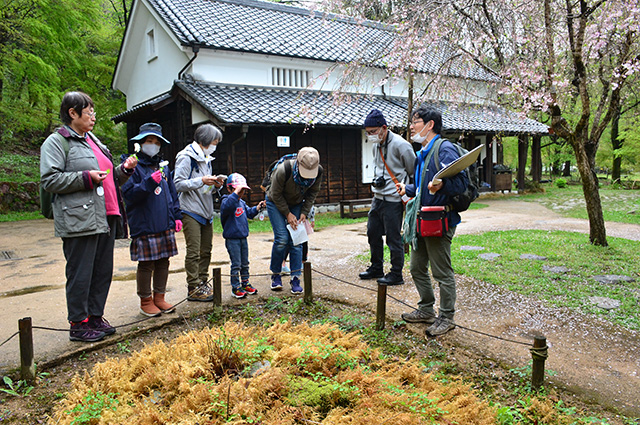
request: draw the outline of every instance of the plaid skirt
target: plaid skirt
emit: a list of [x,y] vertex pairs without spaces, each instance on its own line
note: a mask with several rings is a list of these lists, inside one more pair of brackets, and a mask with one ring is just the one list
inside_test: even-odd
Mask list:
[[167,258],[178,254],[177,246],[175,237],[175,233],[172,229],[161,233],[139,236],[132,239],[130,247],[131,261],[154,261],[163,258]]

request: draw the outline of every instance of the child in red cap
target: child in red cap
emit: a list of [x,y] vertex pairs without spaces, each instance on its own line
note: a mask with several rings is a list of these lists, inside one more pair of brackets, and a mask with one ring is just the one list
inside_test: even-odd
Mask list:
[[225,244],[231,260],[231,283],[233,296],[237,298],[243,298],[248,294],[255,295],[258,291],[249,284],[249,266],[247,237],[249,233],[248,219],[255,217],[266,205],[264,199],[256,206],[250,208],[242,198],[246,190],[250,190],[245,177],[238,173],[231,173],[227,179],[227,184],[230,194],[222,196],[220,211],[220,216]]

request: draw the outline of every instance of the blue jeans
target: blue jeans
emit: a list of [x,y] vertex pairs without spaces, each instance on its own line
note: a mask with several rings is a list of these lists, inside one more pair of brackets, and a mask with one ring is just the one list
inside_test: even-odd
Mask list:
[[238,289],[242,286],[241,282],[248,282],[249,278],[249,270],[248,247],[247,238],[242,238],[240,239],[225,239],[225,245],[229,254],[231,262],[230,272],[231,276],[230,281],[233,289]]
[[[274,235],[274,241],[272,249],[271,258],[270,269],[272,273],[280,273],[282,269],[282,264],[285,258],[289,255],[291,274],[293,276],[300,276],[302,267],[302,245],[294,246],[291,237],[287,228],[287,218],[280,213],[275,204],[268,199],[266,203],[268,215],[270,220]],[[302,207],[302,202],[299,205],[289,206],[291,212],[299,219]]]

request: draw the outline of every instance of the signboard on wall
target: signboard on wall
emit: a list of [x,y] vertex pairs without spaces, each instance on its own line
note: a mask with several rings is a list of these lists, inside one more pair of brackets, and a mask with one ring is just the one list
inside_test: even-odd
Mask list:
[[277,136],[277,147],[280,148],[289,148],[290,146],[290,137],[288,136]]

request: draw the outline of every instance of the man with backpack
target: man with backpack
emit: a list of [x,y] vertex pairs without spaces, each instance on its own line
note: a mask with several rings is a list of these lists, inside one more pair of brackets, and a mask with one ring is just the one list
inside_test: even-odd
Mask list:
[[[402,220],[404,209],[401,197],[396,190],[396,182],[404,182],[413,176],[415,157],[411,144],[387,128],[387,123],[381,111],[374,109],[369,113],[364,122],[364,127],[367,139],[373,144],[374,172],[374,178],[372,184],[373,199],[367,222],[367,233],[371,256],[371,265],[363,272],[359,274],[360,279],[377,279],[378,284],[387,285],[400,285],[404,284],[402,273],[404,262],[404,247],[401,234]],[[384,250],[383,238],[386,234],[386,243],[389,247],[391,267],[389,272],[385,276],[383,260]]]
[[[410,128],[413,142],[422,144],[422,148],[418,153],[416,160],[414,184],[397,184],[398,193],[414,198],[407,206],[404,237],[406,241],[412,243],[410,271],[420,297],[417,309],[410,313],[401,314],[402,319],[410,323],[425,323],[430,326],[424,331],[428,337],[441,335],[455,328],[454,317],[456,296],[455,277],[451,262],[451,243],[457,226],[461,220],[459,213],[449,207],[454,197],[465,192],[468,184],[468,177],[464,171],[449,178],[433,181],[435,175],[442,165],[451,163],[460,157],[458,149],[449,141],[441,138],[442,118],[439,111],[427,107],[420,107],[413,113]],[[440,288],[440,306],[437,317],[434,311],[435,297],[429,273],[429,265],[431,265],[432,273]],[[436,164],[436,156],[440,163]]]
[[314,147],[303,147],[298,152],[295,158],[282,161],[271,173],[266,192],[266,202],[267,210],[274,234],[274,239],[271,256],[270,269],[272,273],[271,280],[271,289],[276,292],[282,289],[281,273],[283,261],[289,253],[290,259],[291,277],[291,293],[296,294],[301,294],[303,289],[300,283],[300,278],[302,266],[302,245],[294,245],[287,224],[294,230],[303,225],[309,214],[321,187],[323,170],[319,163],[319,153]]

